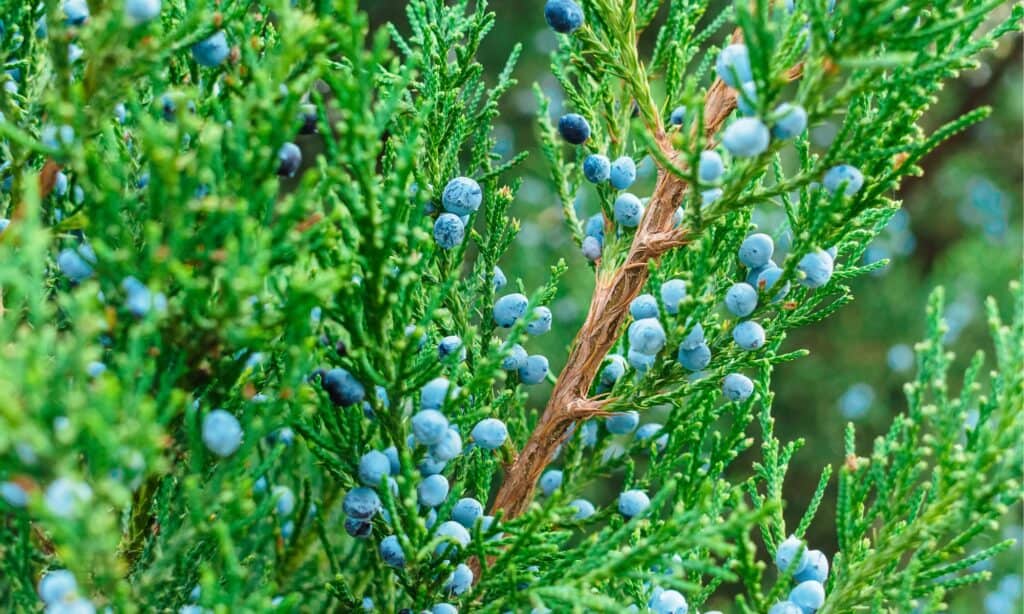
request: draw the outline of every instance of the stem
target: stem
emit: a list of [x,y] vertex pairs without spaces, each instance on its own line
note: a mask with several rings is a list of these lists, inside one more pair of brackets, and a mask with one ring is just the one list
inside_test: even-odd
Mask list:
[[[515,518],[524,512],[532,499],[537,480],[558,446],[568,437],[569,427],[578,420],[597,414],[608,399],[599,401],[586,398],[589,388],[603,360],[614,344],[626,319],[629,303],[641,292],[648,277],[648,262],[658,258],[670,248],[686,244],[690,239],[684,232],[672,230],[673,216],[688,187],[682,179],[662,168],[647,210],[635,234],[627,257],[622,266],[609,274],[599,272],[589,312],[573,343],[566,367],[559,376],[544,412],[526,444],[507,469],[505,479],[496,496],[491,510],[503,510],[506,519]],[[706,94],[704,116],[704,137],[710,140],[736,106],[736,92],[717,79]],[[663,135],[658,135],[657,143],[671,161],[678,158]]]

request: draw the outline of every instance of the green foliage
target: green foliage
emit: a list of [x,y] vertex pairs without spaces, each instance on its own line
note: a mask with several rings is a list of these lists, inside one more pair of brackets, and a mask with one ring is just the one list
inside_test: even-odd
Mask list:
[[[594,133],[585,146],[566,149],[550,122],[548,101],[538,86],[541,148],[572,239],[583,241],[574,199],[583,188],[581,162],[590,151],[651,161],[697,188],[696,159],[718,136],[703,131],[715,57],[732,24],[749,47],[762,118],[786,100],[806,107],[811,124],[841,118],[838,135],[823,149],[803,135],[750,159],[729,159],[720,199],[702,207],[700,188],[686,192],[681,229],[690,242],[646,263],[652,294],[668,278],[685,278],[689,294],[674,317],[663,314],[669,344],[647,374],[620,378],[601,411],[639,410],[645,423],[660,421],[666,439],[572,435],[553,462],[564,472],[563,486],[519,514],[476,525],[465,549],[445,543],[416,500],[426,448],[407,443],[422,385],[441,375],[461,386],[442,408],[464,439],[485,416],[507,422],[511,440],[497,452],[471,447],[444,468],[452,492],[435,513],[441,523],[461,496],[490,500],[541,418],[517,374],[500,368],[512,345],[527,342],[526,320],[501,333],[492,320],[494,266],[514,244],[520,223],[509,216],[526,152],[500,157],[493,132],[502,98],[515,86],[516,45],[493,83],[476,57],[496,18],[481,1],[409,0],[405,21],[374,31],[352,1],[164,3],[158,20],[129,24],[119,3],[95,3],[85,25],[68,25],[57,2],[18,5],[3,16],[0,56],[8,73],[0,99],[1,216],[12,221],[0,236],[0,482],[28,494],[27,506],[0,500],[0,606],[9,611],[39,610],[36,583],[47,569],[74,571],[82,598],[120,612],[182,608],[198,583],[201,607],[220,611],[354,611],[369,597],[381,611],[420,610],[446,600],[472,611],[618,611],[648,601],[653,587],[680,590],[693,607],[763,613],[787,594],[792,575],[766,573],[765,561],[789,534],[804,536],[828,492],[834,470],[826,466],[797,527],[786,527],[783,483],[803,444],[775,436],[773,369],[806,353],[783,345],[790,331],[815,324],[852,300],[851,281],[881,265],[860,265],[864,249],[900,206],[890,193],[938,144],[986,116],[975,110],[928,134],[917,125],[947,80],[974,64],[976,55],[1019,26],[1021,7],[994,27],[985,21],[1001,3],[892,1],[799,2],[793,15],[771,2],[738,2],[715,13],[707,1],[583,1],[586,26],[561,38],[551,66],[571,109],[587,117]],[[917,347],[918,377],[907,388],[907,410],[862,459],[851,426],[838,484],[835,556],[824,612],[939,610],[949,590],[986,577],[972,566],[1008,547],[991,536],[1008,507],[1020,503],[1024,393],[1024,296],[1018,287],[1013,322],[1004,325],[993,302],[988,311],[997,362],[988,376],[980,353],[967,371],[960,395],[950,393],[940,291],[929,306],[927,339]],[[764,350],[744,353],[730,339],[736,321],[720,307],[726,289],[746,274],[733,255],[750,229],[754,205],[782,212],[792,243],[782,282],[795,284],[783,302],[762,291],[755,316],[769,334]],[[366,539],[347,535],[341,501],[359,481],[360,455],[391,446],[397,447],[401,466]],[[478,180],[484,197],[460,247],[442,251],[430,235],[446,182],[462,174]],[[591,518],[575,519],[571,501],[608,481],[651,494],[649,512],[627,520],[605,499]],[[202,443],[203,419],[216,407],[237,416],[245,433],[239,450],[220,459]],[[798,285],[797,255],[834,244],[841,254],[831,282],[815,291]],[[318,368],[349,370],[366,388],[366,404],[337,407],[321,387]],[[715,357],[699,378],[683,372],[672,351],[699,321]],[[610,225],[595,275],[610,280],[619,271],[636,237]],[[819,189],[823,172],[841,161],[863,170],[865,189],[849,197]],[[232,51],[221,67],[200,67],[189,48],[222,28]],[[533,307],[552,303],[568,265],[559,262],[539,289],[511,279]],[[742,402],[722,402],[720,379],[739,370],[755,379],[755,395]],[[306,157],[296,180],[277,178],[278,150],[294,139]],[[465,561],[479,569],[473,589],[455,598],[443,588],[454,566]],[[96,255],[88,279],[72,280],[62,257],[88,245]],[[385,566],[376,545],[397,534],[408,563],[399,571]],[[435,344],[448,334],[462,337],[467,357],[438,360]],[[685,125],[665,130],[666,115],[679,104],[688,108]],[[612,218],[613,189],[599,186],[600,211]],[[129,303],[137,283],[147,287],[146,310]],[[294,511],[278,508],[281,486],[295,494]],[[316,116],[316,135],[299,134],[310,112]],[[79,493],[60,506],[58,485]]]

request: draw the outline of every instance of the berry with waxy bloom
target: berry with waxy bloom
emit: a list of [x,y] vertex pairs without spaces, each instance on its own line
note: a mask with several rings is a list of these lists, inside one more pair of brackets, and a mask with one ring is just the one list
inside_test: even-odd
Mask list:
[[660,323],[656,318],[647,318],[635,321],[629,326],[628,333],[628,337],[631,349],[647,355],[655,355],[665,345],[665,332]]
[[554,31],[564,34],[568,34],[573,32],[583,25],[584,19],[584,14],[578,4],[572,0],[548,0],[545,5],[544,13],[546,22]]
[[772,127],[772,134],[775,138],[784,140],[793,138],[805,131],[807,124],[807,114],[803,107],[789,103],[782,103],[774,110],[775,123]]
[[225,32],[223,30],[219,30],[207,38],[194,44],[191,49],[193,57],[198,64],[205,67],[215,67],[221,64],[228,58],[229,52],[229,48]]
[[621,190],[627,189],[636,181],[637,171],[634,160],[629,156],[621,156],[611,163],[609,181],[614,188]]
[[542,355],[529,355],[525,363],[518,371],[521,381],[526,384],[538,384],[546,379],[549,369],[549,363],[547,358]]
[[482,189],[476,181],[467,177],[457,177],[448,182],[442,193],[442,205],[445,210],[458,216],[470,215],[478,210],[482,202]]
[[684,280],[680,279],[671,279],[662,283],[660,290],[661,299],[666,311],[673,316],[678,313],[679,305],[686,296],[686,285]]
[[568,142],[575,145],[581,145],[589,139],[591,132],[590,126],[585,118],[579,114],[569,113],[561,117],[558,122],[558,130],[562,137]]
[[810,252],[801,258],[797,266],[797,270],[802,276],[799,283],[808,288],[819,288],[827,284],[832,275],[834,267],[833,257],[828,252],[819,249]]
[[724,164],[719,154],[715,151],[711,150],[701,152],[698,168],[698,176],[701,182],[711,183],[718,181],[721,177],[724,171]]
[[729,373],[723,380],[722,391],[724,396],[731,401],[743,401],[750,397],[753,392],[754,386],[753,382],[745,375],[738,373]]
[[727,292],[725,298],[725,304],[730,313],[739,317],[745,317],[751,314],[756,308],[758,295],[756,289],[749,284],[742,282],[733,285]]
[[618,501],[618,509],[621,514],[628,519],[643,514],[650,506],[650,500],[648,496],[645,492],[638,490],[626,490],[620,494]]
[[226,457],[234,453],[241,445],[243,433],[240,423],[233,415],[222,409],[214,409],[205,416],[202,425],[202,439],[207,448],[217,456]]
[[413,435],[419,444],[427,446],[432,446],[440,442],[444,437],[448,430],[449,424],[447,418],[440,412],[434,409],[424,409],[413,415],[411,422]]
[[611,163],[607,156],[600,154],[591,154],[584,160],[583,167],[583,173],[585,178],[592,183],[601,183],[609,179],[611,170]]
[[453,249],[463,242],[465,235],[465,224],[459,216],[451,213],[442,213],[435,221],[433,228],[433,235],[436,243],[443,249]]
[[293,177],[301,165],[302,159],[301,151],[298,146],[293,143],[289,142],[282,145],[278,152],[278,156],[279,164],[277,170],[278,175],[284,177]]
[[754,157],[764,152],[768,147],[770,139],[770,134],[768,129],[761,120],[753,117],[744,117],[735,121],[726,128],[722,136],[722,144],[734,157]]
[[733,329],[733,339],[742,349],[750,351],[758,349],[762,347],[766,341],[765,332],[761,325],[754,321],[749,320],[740,323]]
[[485,418],[476,424],[471,432],[471,436],[476,444],[484,449],[491,450],[501,447],[505,442],[508,436],[508,431],[506,425],[501,420],[494,418]]
[[616,199],[613,206],[614,220],[619,224],[628,228],[634,228],[639,225],[644,212],[644,206],[638,197],[631,193],[626,192],[619,195]]
[[864,182],[864,177],[860,170],[851,165],[845,164],[840,164],[828,170],[823,179],[823,186],[831,193],[838,191],[841,186],[845,185],[843,193],[847,196],[852,196],[858,192],[862,187]]
[[505,328],[512,327],[516,321],[525,315],[529,301],[525,295],[518,293],[514,293],[503,296],[496,301],[493,310],[494,321],[499,326]]
[[744,44],[735,43],[729,45],[720,52],[716,62],[716,71],[719,77],[728,85],[735,88],[741,84],[753,80],[748,50]]

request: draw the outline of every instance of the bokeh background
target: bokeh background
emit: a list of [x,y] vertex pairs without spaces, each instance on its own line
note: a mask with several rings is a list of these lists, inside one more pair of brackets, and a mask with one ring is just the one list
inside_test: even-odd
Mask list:
[[[854,421],[864,446],[887,427],[893,415],[906,409],[901,386],[914,374],[913,344],[924,335],[924,311],[928,293],[939,284],[947,289],[948,348],[958,354],[956,374],[978,349],[990,351],[983,301],[992,295],[1008,310],[1010,279],[1022,279],[1022,117],[1024,102],[1022,72],[1022,40],[1018,34],[984,56],[978,68],[965,73],[946,87],[934,109],[922,122],[929,129],[976,107],[989,104],[994,110],[990,119],[953,138],[924,161],[925,176],[906,181],[896,196],[905,206],[865,254],[867,260],[890,259],[886,268],[853,282],[856,300],[829,319],[791,335],[787,349],[808,348],[811,356],[779,367],[775,376],[777,432],[782,439],[804,438],[807,443],[792,465],[787,486],[787,517],[796,521],[810,498],[824,464],[841,465],[844,424]],[[564,363],[567,348],[585,315],[594,282],[590,270],[563,227],[560,209],[536,142],[537,105],[531,86],[537,82],[552,100],[552,114],[563,112],[560,88],[549,72],[549,55],[556,45],[555,35],[543,24],[543,0],[493,1],[497,24],[478,54],[493,83],[515,42],[524,45],[515,74],[519,83],[506,97],[495,133],[502,155],[525,150],[531,155],[514,174],[523,182],[511,211],[522,223],[516,245],[500,263],[511,280],[520,276],[528,289],[546,281],[549,265],[563,258],[570,266],[553,307],[556,325],[552,333],[532,341],[549,358],[556,373]],[[1024,552],[1018,546],[989,565],[994,577],[988,584],[960,592],[952,603],[952,612],[1022,613],[1021,571]],[[831,554],[836,548],[833,527],[834,481],[833,487],[809,533],[809,542]],[[407,32],[402,2],[363,2],[375,26],[390,21]],[[1013,509],[1005,523],[1006,537],[1024,538],[1020,509]],[[653,184],[653,164],[642,164],[637,194]],[[812,128],[812,138],[826,144],[837,127],[826,124]],[[596,210],[583,193],[577,204],[582,215]],[[537,386],[537,406],[541,406],[550,387]],[[761,217],[765,228],[774,228],[774,220]]]

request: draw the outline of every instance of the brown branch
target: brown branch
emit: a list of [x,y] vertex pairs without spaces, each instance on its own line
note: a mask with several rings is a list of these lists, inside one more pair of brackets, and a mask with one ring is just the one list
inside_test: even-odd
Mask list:
[[[690,238],[682,231],[672,229],[674,214],[687,189],[686,182],[673,174],[660,169],[657,183],[645,214],[635,234],[625,263],[615,271],[599,275],[588,315],[574,342],[565,368],[559,376],[544,412],[529,439],[506,472],[505,479],[494,500],[492,511],[503,510],[505,518],[514,518],[523,513],[529,504],[538,479],[557,447],[567,439],[570,425],[579,419],[603,413],[601,409],[609,400],[597,401],[587,398],[588,390],[604,358],[615,342],[626,319],[629,304],[641,291],[648,278],[648,262],[657,259],[669,249],[686,244]],[[717,79],[705,95],[705,138],[712,139],[736,105],[736,92]],[[667,139],[662,138],[657,141],[669,159],[674,161],[678,156],[667,143]]]

